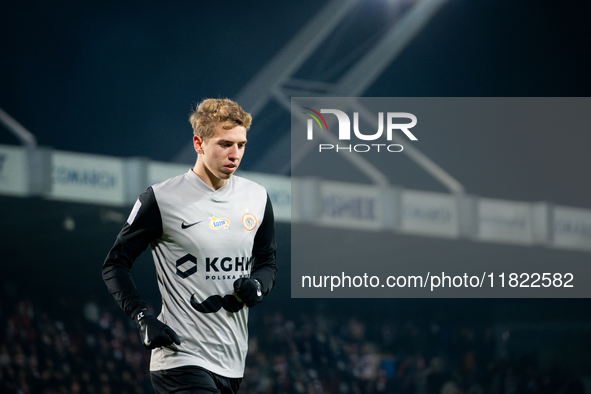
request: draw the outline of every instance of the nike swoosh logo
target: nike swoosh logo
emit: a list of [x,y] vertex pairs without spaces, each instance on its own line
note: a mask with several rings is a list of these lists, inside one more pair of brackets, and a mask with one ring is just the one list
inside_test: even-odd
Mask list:
[[148,327],[146,327],[145,337],[144,342],[146,346],[150,346],[151,345],[151,341],[149,341],[148,331]]
[[262,295],[262,291],[261,286],[259,281],[255,279],[256,280],[254,280],[257,285],[257,297],[261,297]]
[[194,222],[196,223],[187,224],[183,221],[181,225],[182,230],[183,229],[186,229],[195,225],[202,222],[203,221]]

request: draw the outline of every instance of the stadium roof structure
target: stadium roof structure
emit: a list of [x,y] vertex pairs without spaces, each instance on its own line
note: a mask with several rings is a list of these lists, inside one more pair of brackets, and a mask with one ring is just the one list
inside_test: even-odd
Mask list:
[[[249,138],[253,137],[253,132],[264,134],[268,148],[249,170],[289,175],[291,171],[291,138],[289,117],[291,109],[291,97],[355,97],[361,95],[369,88],[446,2],[446,0],[406,0],[379,3],[356,0],[332,0],[323,7],[275,56],[266,66],[262,68],[236,96],[236,100],[255,117],[259,114],[262,119],[256,130],[250,131]],[[462,191],[461,185],[435,163],[417,150],[412,148],[407,152],[410,158],[448,185],[456,192]],[[380,170],[360,157],[353,157],[353,163],[371,178],[375,178],[372,174],[379,174]],[[188,163],[194,160],[194,150],[188,146],[180,151],[174,162]],[[268,140],[274,141],[270,146]]]

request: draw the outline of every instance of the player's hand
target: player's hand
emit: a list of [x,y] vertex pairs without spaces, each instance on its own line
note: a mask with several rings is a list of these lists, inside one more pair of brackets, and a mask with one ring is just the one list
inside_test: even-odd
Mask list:
[[141,340],[144,347],[148,349],[153,349],[159,347],[167,346],[173,344],[180,345],[181,341],[176,333],[172,328],[160,321],[149,311],[146,309],[141,311],[135,316],[134,321],[140,333]]
[[262,290],[260,282],[258,280],[250,278],[238,278],[234,283],[234,289],[238,297],[250,308],[261,302],[263,298]]

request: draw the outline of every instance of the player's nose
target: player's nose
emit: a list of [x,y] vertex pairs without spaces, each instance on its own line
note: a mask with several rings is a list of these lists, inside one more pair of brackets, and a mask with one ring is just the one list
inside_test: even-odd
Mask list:
[[235,146],[232,146],[229,152],[229,158],[232,159],[238,159],[241,157],[240,152],[240,148],[239,150],[238,146],[234,145]]

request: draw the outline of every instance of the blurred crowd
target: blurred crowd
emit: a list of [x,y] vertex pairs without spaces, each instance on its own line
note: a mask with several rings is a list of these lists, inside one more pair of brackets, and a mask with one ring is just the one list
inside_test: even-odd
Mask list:
[[[582,394],[586,391],[580,379],[557,364],[553,367],[541,367],[534,356],[513,358],[499,353],[494,328],[403,320],[388,320],[386,316],[344,316],[328,311],[293,316],[280,311],[259,308],[251,310],[249,352],[246,369],[240,392],[247,394],[261,393],[360,394],[382,393],[417,394],[502,394],[533,393]],[[3,301],[0,307],[0,393],[43,393],[102,393],[153,393],[148,372],[149,352],[142,347],[133,322],[112,305],[105,306],[92,301],[54,299],[49,303],[21,299],[13,302]]]
[[491,327],[474,328],[463,325],[428,323],[419,324],[412,321],[388,321],[384,314],[372,318],[344,317],[326,313],[285,318],[281,313],[265,315],[258,335],[251,336],[245,383],[242,387],[245,393],[295,393],[365,394],[384,393],[417,394],[462,394],[573,393],[582,394],[586,391],[581,380],[568,373],[559,363],[544,369],[535,358],[528,354],[512,359],[508,354],[499,355],[495,330]]
[[21,300],[12,308],[2,305],[2,333],[0,343],[0,393],[76,393],[120,393],[124,394],[152,392],[148,374],[149,352],[142,348],[137,334],[125,320],[125,314],[114,318],[112,313],[100,309],[96,303],[89,302],[76,314],[71,313],[70,304],[62,300],[54,300],[53,311],[43,309],[29,300]]

